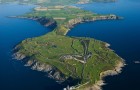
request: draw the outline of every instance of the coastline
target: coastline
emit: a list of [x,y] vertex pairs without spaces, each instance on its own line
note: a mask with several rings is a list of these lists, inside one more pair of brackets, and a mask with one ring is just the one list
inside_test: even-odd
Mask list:
[[[76,86],[72,86],[68,88],[71,90],[102,90],[102,86],[105,85],[106,85],[104,79],[104,78],[108,76],[112,76],[120,74],[122,72],[122,68],[126,65],[125,62],[125,60],[121,58],[122,59],[118,62],[116,62],[116,67],[115,65],[114,69],[105,71],[100,73],[100,80],[96,81],[96,83],[92,85],[88,85],[87,86],[88,82],[84,84],[82,84],[77,87],[77,84]],[[28,60],[28,58],[26,62],[26,57],[27,58],[24,54],[19,53],[15,53],[14,55],[14,59],[18,60],[22,60],[25,61],[25,65],[23,66],[29,67],[33,70],[41,71],[42,72],[46,72],[48,73],[48,77],[49,77],[56,80],[56,82],[59,82],[60,83],[66,80],[60,77],[58,78],[54,77],[57,76],[56,73],[58,74],[58,76],[61,72],[58,73],[57,70],[55,74],[52,75],[50,72],[50,71],[54,71],[56,68],[48,64],[43,63],[39,62],[36,60]],[[107,47],[111,45],[107,43],[106,42],[105,47],[107,44]],[[67,90],[65,87],[64,90]],[[61,81],[60,80],[61,78]]]
[[[122,18],[115,15],[109,14],[111,15],[103,15],[96,17],[95,17],[91,19],[84,20],[80,18],[73,19],[69,21],[67,26],[68,28],[68,29],[64,34],[64,35],[68,35],[67,34],[71,29],[72,28],[76,25],[80,23],[92,22],[96,21],[107,20],[119,20]],[[71,23],[72,21],[72,25]],[[74,22],[74,23],[73,24],[73,22]]]
[[[108,70],[101,73],[100,74],[100,80],[95,83],[94,85],[84,88],[82,89],[87,90],[102,90],[101,86],[102,87],[104,85],[105,85],[103,78],[107,76],[113,75],[117,75],[117,74],[121,73],[121,71],[125,64],[123,61],[123,58],[121,63],[121,61],[117,63],[117,64],[113,70]],[[93,20],[85,20],[79,19],[75,18],[77,19],[73,19],[66,25],[70,28],[65,32],[64,36],[66,36],[66,35],[69,31],[70,30],[74,27],[74,25],[84,22],[91,22],[99,20],[114,20],[119,19],[121,18],[115,15],[112,16],[112,15],[108,16],[103,16],[96,18],[91,19]],[[44,72],[48,72],[53,69],[55,69],[51,66],[48,66],[48,64],[41,63],[36,60],[32,62],[33,61],[28,60],[26,64],[24,65],[27,66],[31,67],[32,70],[42,71]],[[37,21],[37,19],[36,18],[32,18],[31,16],[31,18],[25,17],[12,16],[8,18],[17,18],[28,19],[33,20],[38,22],[42,25],[46,27],[48,27],[54,23],[47,22],[46,24],[41,24],[41,22]],[[14,57],[16,57],[13,59],[22,60],[27,57],[23,54],[19,53],[15,53]],[[76,86],[72,86],[72,89],[69,90],[73,90],[74,89],[78,90],[80,89],[81,90],[80,86],[79,88],[73,88]],[[109,48],[108,47],[111,45],[107,43],[106,42],[105,47]],[[55,79],[57,78],[53,77],[53,75],[49,74],[51,76],[47,76],[52,78]],[[89,83],[87,81],[87,83],[85,85]],[[56,73],[58,73],[57,71]],[[48,24],[49,23],[51,24]]]
[[[67,27],[66,31],[61,34],[65,36],[67,35],[67,34],[71,29],[72,28],[76,25],[82,23],[91,22],[105,20],[120,20],[123,18],[118,16],[117,16],[113,14],[108,14],[110,15],[102,15],[88,19],[79,18],[75,18],[70,20],[65,24],[64,25],[64,26]],[[40,24],[46,27],[53,27],[53,30],[51,31],[56,31],[56,33],[59,33],[59,28],[56,26],[58,26],[56,21],[53,19],[48,18],[36,17],[31,17],[17,16],[8,16],[8,18],[16,18],[27,19],[39,22]],[[44,23],[45,20],[46,23]],[[109,46],[109,44],[106,45]],[[43,24],[42,22],[43,20]]]
[[[117,63],[114,69],[112,70],[108,70],[101,73],[100,74],[100,79],[99,81],[95,81],[97,82],[91,86],[87,86],[88,87],[84,88],[81,89],[81,86],[85,86],[87,83],[88,85],[88,82],[77,87],[73,86],[70,87],[70,90],[98,90],[102,90],[102,86],[106,84],[104,83],[105,81],[103,79],[108,76],[112,76],[120,74],[122,72],[122,68],[126,65],[124,59],[120,60],[122,61],[117,62]],[[24,66],[29,67],[33,70],[42,71],[40,72],[45,72],[49,73],[48,76],[49,77],[53,79],[57,79],[53,76],[55,75],[52,75],[48,72],[54,70],[55,68],[48,64],[44,64],[44,63],[37,62],[37,60],[33,60],[33,61],[28,60]],[[16,55],[17,55],[16,53],[14,56],[16,58],[13,59],[19,60],[23,60],[25,59],[26,61],[26,56],[22,54],[18,54],[20,56],[15,56]],[[55,82],[60,82],[60,83],[64,81],[61,77],[61,79],[63,81],[59,81],[59,80]],[[65,88],[63,89],[65,90]]]
[[[88,86],[85,88],[86,87],[82,88],[80,88],[88,84],[88,82],[77,87],[73,86],[70,87],[70,90],[102,90],[102,86],[106,85],[105,80],[104,82],[104,78],[108,76],[112,76],[120,74],[122,72],[122,68],[126,65],[125,60],[121,58],[121,61],[117,62],[115,67],[113,68],[115,69],[105,71],[100,73],[100,80],[96,81],[96,83],[90,86]],[[106,46],[108,47],[111,45],[107,43],[106,42]],[[64,90],[67,90],[65,87]]]
[[100,76],[101,80],[97,81],[93,86],[85,88],[84,90],[102,90],[102,86],[105,85],[105,81],[103,79],[108,76],[112,76],[117,75],[121,73],[122,69],[125,65],[125,63],[123,62],[118,62],[118,63],[115,68],[114,70],[108,70],[101,73]]

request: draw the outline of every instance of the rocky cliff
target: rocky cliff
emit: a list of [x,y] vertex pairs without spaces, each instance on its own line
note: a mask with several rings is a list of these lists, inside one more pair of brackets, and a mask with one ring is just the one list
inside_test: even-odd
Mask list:
[[64,32],[60,34],[65,35],[66,35],[71,28],[73,28],[73,26],[79,23],[86,22],[94,21],[99,20],[113,20],[120,19],[122,18],[115,15],[104,15],[106,16],[102,16],[90,17],[80,17],[73,19],[70,20],[63,26],[67,29],[64,31],[60,30],[62,29],[57,29],[57,33],[62,32]]
[[[45,72],[49,75],[47,76],[54,79],[58,82],[64,82],[66,79],[62,73],[56,68],[46,63],[38,61],[39,60],[32,59],[29,57],[25,57],[27,56],[18,52],[17,52],[15,53],[14,53],[13,57],[15,58],[13,59],[22,60],[23,60],[25,64],[25,66],[29,67],[33,70],[35,70]],[[17,49],[16,47],[15,50]]]

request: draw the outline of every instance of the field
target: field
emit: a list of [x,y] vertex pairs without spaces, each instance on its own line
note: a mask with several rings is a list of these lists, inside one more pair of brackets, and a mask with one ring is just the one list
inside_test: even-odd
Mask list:
[[[51,65],[55,67],[67,77],[71,77],[77,79],[77,78],[80,79],[80,82],[78,83],[82,84],[88,82],[92,85],[93,84],[97,81],[100,80],[100,73],[107,70],[113,70],[116,64],[120,61],[121,61],[121,58],[118,56],[111,50],[106,47],[106,43],[94,39],[88,38],[82,38],[70,37],[58,35],[57,36],[55,32],[52,32],[48,34],[40,37],[24,40],[24,41],[16,47],[20,48],[18,52],[23,54],[30,58],[30,60],[34,60],[34,59],[47,64]],[[61,58],[61,57],[69,55],[75,55],[84,56],[84,48],[81,42],[81,40],[90,40],[90,42],[88,46],[88,52],[92,52],[92,56],[88,58],[86,63],[81,63],[81,62],[74,59],[65,59]],[[78,60],[82,60],[84,59],[80,59]]]

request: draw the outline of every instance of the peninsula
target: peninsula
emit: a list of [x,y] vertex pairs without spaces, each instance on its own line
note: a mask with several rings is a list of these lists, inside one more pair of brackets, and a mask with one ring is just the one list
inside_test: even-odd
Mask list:
[[[104,76],[113,75],[120,73],[121,69],[124,65],[124,63],[123,59],[116,54],[115,54],[113,50],[109,49],[109,44],[105,42],[86,37],[71,37],[67,36],[68,31],[72,28],[74,27],[74,25],[79,23],[100,20],[113,20],[120,19],[118,16],[110,14],[106,15],[102,15],[83,10],[74,6],[69,6],[67,2],[76,3],[78,3],[84,1],[84,0],[57,0],[49,4],[50,3],[48,2],[52,0],[29,0],[32,1],[37,1],[33,3],[37,3],[41,6],[35,8],[32,12],[26,14],[21,16],[16,16],[16,18],[22,18],[34,20],[38,22],[42,25],[47,27],[53,29],[52,31],[46,34],[39,37],[31,38],[27,39],[23,41],[15,47],[14,52],[14,57],[18,60],[23,60],[27,64],[24,66],[28,66],[35,70],[46,72],[47,72],[49,77],[54,79],[58,82],[62,83],[69,82],[75,82],[75,84],[76,85],[65,88],[67,90],[67,89],[78,90],[99,90],[102,88],[100,87],[103,83],[102,79],[103,79]],[[92,0],[85,0],[86,2],[83,3],[88,3],[92,1]],[[57,2],[62,2],[63,5],[61,5]],[[104,1],[108,1],[110,0],[106,0]]]

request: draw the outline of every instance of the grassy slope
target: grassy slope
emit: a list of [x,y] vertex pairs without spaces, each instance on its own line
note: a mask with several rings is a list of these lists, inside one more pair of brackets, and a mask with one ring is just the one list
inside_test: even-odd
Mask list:
[[96,14],[94,14],[88,11],[82,10],[78,8],[76,8],[72,7],[74,8],[66,7],[60,10],[55,10],[41,11],[34,11],[23,16],[25,16],[30,17],[37,16],[41,17],[44,16],[48,18],[66,18],[66,20],[56,20],[59,25],[62,24],[63,24],[71,19],[73,19],[79,17],[93,17],[98,15]]
[[62,35],[64,35],[67,31],[67,30],[70,28],[66,26],[70,20],[78,18],[86,19],[89,18],[89,19],[91,18],[95,18],[101,16],[101,15],[87,11],[79,9],[80,8],[69,7],[65,7],[65,8],[58,10],[54,10],[42,11],[38,11],[34,10],[33,12],[29,13],[28,13],[25,15],[23,16],[28,17],[37,17],[35,16],[40,17],[55,18],[64,18],[66,19],[61,19],[61,20],[59,19],[54,20],[57,22],[58,27],[56,28],[56,32]]
[[[54,66],[63,73],[66,77],[70,77],[82,79],[81,80],[80,84],[81,83],[91,82],[89,83],[92,84],[96,82],[96,81],[100,79],[100,73],[104,71],[114,69],[114,67],[118,61],[121,61],[120,57],[117,56],[114,52],[109,49],[105,47],[105,43],[100,41],[89,38],[73,38],[59,35],[55,35],[57,34],[53,32],[50,33],[40,37],[25,40],[20,44],[17,46],[20,48],[18,52],[19,52],[26,55],[26,56],[30,56],[30,59],[35,59],[41,62],[43,62],[51,65]],[[60,60],[60,57],[66,54],[75,54],[82,55],[83,53],[83,48],[79,40],[80,39],[88,39],[90,40],[89,49],[93,54],[91,58],[89,58],[86,64],[83,64],[77,61],[73,60],[66,60],[64,61]],[[71,47],[72,43],[73,40],[74,42],[73,47],[79,51],[77,52]]]

